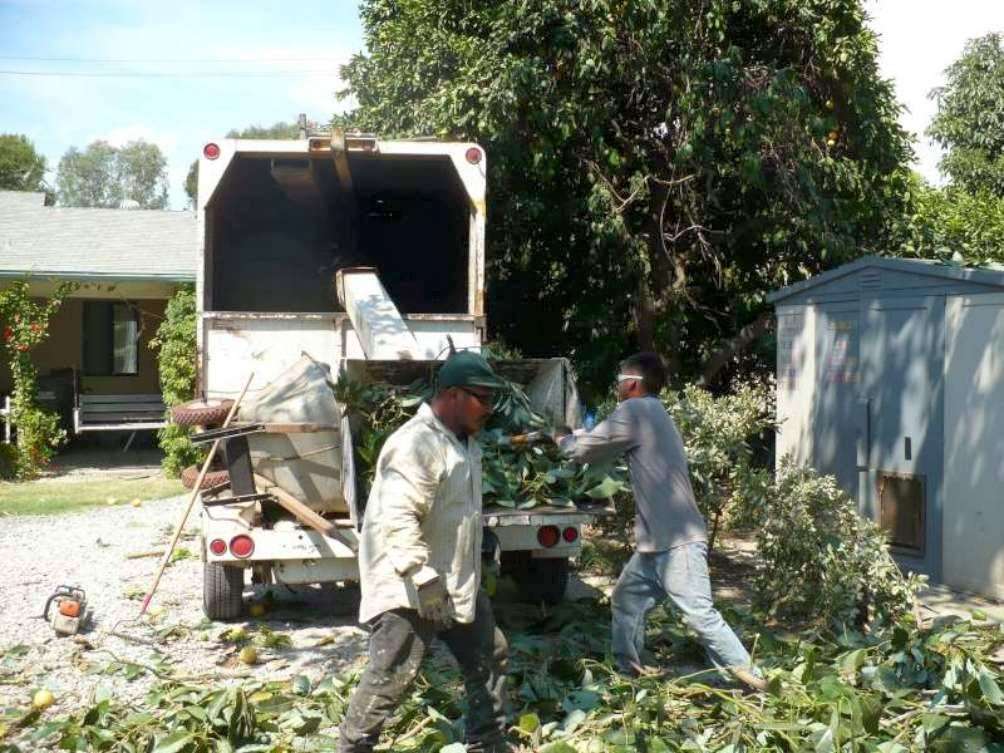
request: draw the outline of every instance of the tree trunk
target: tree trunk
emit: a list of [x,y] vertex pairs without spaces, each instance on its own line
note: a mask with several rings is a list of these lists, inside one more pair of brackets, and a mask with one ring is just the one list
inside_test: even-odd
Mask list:
[[639,279],[636,304],[633,311],[639,347],[644,351],[654,351],[656,347],[655,342],[655,324],[656,316],[648,283],[643,273]]

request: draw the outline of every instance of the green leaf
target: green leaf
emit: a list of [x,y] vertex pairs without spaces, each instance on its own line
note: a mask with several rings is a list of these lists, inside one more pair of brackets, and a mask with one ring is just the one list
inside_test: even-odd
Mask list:
[[155,745],[151,753],[178,753],[195,739],[195,734],[185,731],[179,731],[159,740]]
[[988,704],[996,706],[1004,705],[1004,694],[1001,689],[996,680],[996,676],[990,672],[986,667],[980,669],[978,679],[979,685]]
[[591,710],[599,705],[602,699],[598,692],[590,690],[577,690],[568,694],[562,701],[562,708],[567,712],[577,709],[585,711]]
[[623,489],[623,484],[609,476],[606,476],[601,483],[588,490],[585,494],[595,499],[604,499],[612,497]]
[[294,694],[301,696],[305,696],[309,695],[311,688],[311,681],[309,677],[301,674],[295,677],[292,682],[291,687]]
[[537,753],[578,753],[574,747],[568,743],[563,741],[559,741],[550,743],[539,748]]

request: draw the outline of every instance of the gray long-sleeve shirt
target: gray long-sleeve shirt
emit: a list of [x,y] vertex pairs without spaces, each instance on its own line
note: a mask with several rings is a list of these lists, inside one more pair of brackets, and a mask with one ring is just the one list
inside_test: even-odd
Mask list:
[[689,543],[707,540],[706,523],[696,505],[682,439],[673,421],[658,398],[648,396],[628,399],[620,403],[610,416],[589,432],[579,432],[561,439],[559,445],[564,453],[577,462],[594,463],[626,455],[636,507],[635,531],[637,550],[641,552],[661,552]]

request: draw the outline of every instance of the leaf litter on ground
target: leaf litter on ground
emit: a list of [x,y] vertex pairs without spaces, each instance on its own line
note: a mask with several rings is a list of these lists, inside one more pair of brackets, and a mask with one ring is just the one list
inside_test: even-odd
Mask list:
[[[730,609],[728,619],[737,626],[769,679],[769,693],[750,694],[705,664],[700,649],[681,624],[665,610],[653,611],[648,642],[669,672],[661,677],[626,678],[616,673],[609,660],[609,605],[603,601],[583,600],[548,608],[498,604],[498,620],[509,636],[510,739],[521,749],[567,753],[647,751],[788,751],[886,753],[915,750],[1004,752],[1004,689],[991,657],[1004,643],[1004,628],[985,621],[942,618],[921,626],[911,616],[867,634],[806,629],[796,634],[763,628],[751,614]],[[352,671],[317,682],[301,675],[287,681],[234,680],[223,683],[173,679],[171,663],[159,656],[152,661],[160,678],[142,703],[127,703],[98,690],[87,709],[66,715],[32,712],[27,688],[23,705],[0,710],[1,752],[26,753],[45,745],[67,750],[177,753],[330,751],[349,696],[359,676]],[[410,695],[402,702],[384,737],[392,751],[463,751],[462,743],[466,695],[453,662],[437,652],[426,664]],[[23,652],[12,646],[0,659],[7,680]]]

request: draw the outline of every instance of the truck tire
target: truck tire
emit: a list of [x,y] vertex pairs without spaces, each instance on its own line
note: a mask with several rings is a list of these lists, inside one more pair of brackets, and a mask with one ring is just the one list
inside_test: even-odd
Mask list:
[[223,400],[196,400],[172,407],[171,412],[172,421],[177,425],[190,427],[197,426],[212,427],[220,425],[224,422],[233,404],[233,400],[225,399]]
[[[227,470],[213,470],[211,469],[207,471],[200,489],[205,490],[229,481],[229,474]],[[195,465],[184,468],[181,474],[181,481],[184,487],[190,490],[194,488],[201,468]]]
[[529,552],[504,552],[501,557],[501,574],[512,576],[525,599],[531,603],[538,604],[542,602],[549,605],[555,605],[563,600],[569,580],[570,570],[568,558],[532,558]]
[[240,567],[230,567],[217,563],[206,562],[204,566],[203,607],[205,615],[211,620],[228,621],[239,619],[243,612],[244,569]]

